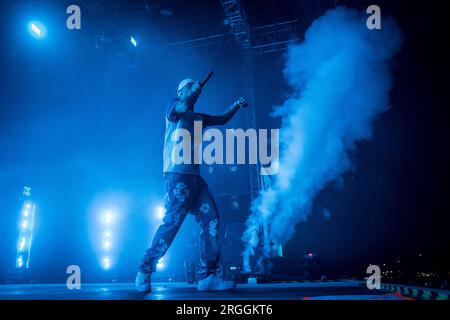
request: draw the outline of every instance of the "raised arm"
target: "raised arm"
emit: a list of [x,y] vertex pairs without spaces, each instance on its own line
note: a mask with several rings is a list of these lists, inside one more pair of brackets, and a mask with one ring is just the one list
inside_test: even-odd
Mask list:
[[166,116],[169,121],[175,121],[178,119],[179,113],[176,109],[177,105],[179,102],[179,100],[177,99],[171,99],[168,104],[166,108]]
[[214,115],[202,114],[203,120],[203,125],[206,126],[212,126],[223,125],[229,122],[231,119],[235,114],[241,107],[245,108],[249,105],[248,104],[245,98],[241,98],[238,100],[230,107],[223,113],[219,115]]

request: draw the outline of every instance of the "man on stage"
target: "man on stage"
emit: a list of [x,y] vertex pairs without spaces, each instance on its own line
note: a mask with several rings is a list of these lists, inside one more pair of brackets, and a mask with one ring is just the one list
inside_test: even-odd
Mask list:
[[151,274],[156,271],[156,265],[159,259],[164,256],[188,213],[194,214],[200,226],[200,264],[198,272],[198,290],[209,290],[216,291],[233,289],[236,284],[232,281],[225,281],[220,273],[219,261],[220,257],[218,242],[219,215],[216,203],[205,181],[200,175],[199,165],[194,162],[194,153],[198,151],[196,145],[189,148],[192,161],[188,163],[175,163],[172,153],[177,141],[173,141],[172,134],[178,129],[188,130],[192,138],[194,134],[194,121],[202,121],[202,127],[226,124],[241,107],[248,107],[245,98],[240,99],[221,115],[214,116],[195,112],[194,106],[201,92],[202,87],[200,82],[185,78],[178,86],[178,98],[170,100],[166,112],[166,127],[163,158],[166,195],[164,200],[166,212],[164,218],[153,239],[152,244],[144,256],[135,281],[136,289],[141,292],[151,292]]

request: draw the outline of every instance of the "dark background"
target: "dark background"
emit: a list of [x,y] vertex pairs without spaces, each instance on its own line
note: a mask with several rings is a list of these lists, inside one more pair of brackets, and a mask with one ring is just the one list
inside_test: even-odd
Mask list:
[[[186,56],[160,47],[166,44],[217,34],[229,33],[219,1],[62,1],[1,1],[0,44],[0,279],[6,279],[8,270],[14,268],[17,237],[17,227],[23,185],[30,186],[37,206],[36,234],[32,250],[32,270],[44,282],[65,280],[65,268],[70,264],[79,264],[88,280],[97,281],[105,275],[99,264],[97,217],[99,207],[120,201],[122,219],[117,232],[116,263],[110,272],[124,281],[130,281],[158,223],[154,216],[155,207],[163,202],[162,151],[165,104],[175,93],[179,81],[186,77],[200,78],[210,69],[217,73],[199,100],[199,110],[217,113],[244,93],[241,54],[233,40]],[[373,140],[360,144],[354,156],[355,169],[344,176],[343,189],[332,185],[321,192],[315,203],[310,220],[298,226],[296,234],[284,248],[285,264],[292,274],[300,258],[307,252],[315,252],[321,256],[321,271],[330,277],[349,276],[363,277],[368,264],[379,264],[383,270],[437,272],[441,280],[448,276],[449,228],[450,224],[448,199],[449,159],[447,151],[449,71],[444,1],[252,1],[244,0],[242,5],[253,27],[297,18],[304,31],[312,21],[336,5],[345,5],[363,11],[371,4],[380,5],[383,15],[394,16],[405,36],[403,48],[393,61],[394,85],[391,94],[391,109],[377,120]],[[282,74],[284,63],[283,52],[255,56],[255,83],[257,126],[264,128],[279,128],[279,120],[269,116],[273,106],[282,103],[289,90]],[[248,212],[248,168],[240,167],[234,173],[226,166],[214,166],[212,174],[204,167],[204,176],[217,196],[224,224],[243,222]],[[167,256],[168,268],[161,274],[172,275],[181,273],[184,259],[195,259],[197,226],[189,218]],[[82,9],[82,30],[70,31],[65,28],[66,6],[77,3]],[[26,30],[27,21],[38,18],[47,25],[48,37],[42,40],[33,39]],[[102,4],[108,18],[106,22],[99,21],[91,11],[94,2]],[[226,127],[245,127],[245,113],[240,113]],[[95,32],[104,25],[107,41],[99,43]],[[233,195],[239,198],[240,208],[236,210],[229,206]],[[130,34],[140,43],[134,48],[129,41]],[[331,219],[323,218],[323,209],[331,211]]]

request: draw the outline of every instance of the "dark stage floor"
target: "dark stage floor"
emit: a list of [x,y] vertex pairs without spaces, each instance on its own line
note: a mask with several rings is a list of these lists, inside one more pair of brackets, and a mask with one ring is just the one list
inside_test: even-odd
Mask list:
[[62,300],[129,300],[137,299],[160,300],[300,300],[304,299],[319,300],[398,300],[407,298],[397,294],[389,293],[383,290],[369,290],[358,281],[342,281],[338,282],[316,282],[264,284],[239,284],[235,290],[226,292],[198,292],[196,286],[183,283],[172,283],[162,282],[153,284],[153,290],[151,294],[143,295],[134,291],[134,285],[129,283],[82,284],[81,290],[68,290],[65,284],[0,285],[0,300],[25,300],[29,299]]

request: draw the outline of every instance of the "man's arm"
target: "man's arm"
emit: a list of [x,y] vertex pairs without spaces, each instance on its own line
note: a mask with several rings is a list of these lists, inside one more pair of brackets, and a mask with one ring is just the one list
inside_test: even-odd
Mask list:
[[179,100],[177,99],[171,99],[168,104],[166,110],[166,116],[169,121],[177,121],[179,116],[179,112],[176,110],[176,106],[178,105]]
[[212,115],[202,114],[204,126],[212,126],[223,125],[227,123],[228,123],[238,110],[242,107],[247,107],[247,101],[243,98],[242,98],[237,101],[223,113],[220,115]]

